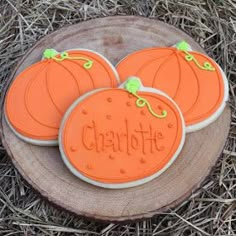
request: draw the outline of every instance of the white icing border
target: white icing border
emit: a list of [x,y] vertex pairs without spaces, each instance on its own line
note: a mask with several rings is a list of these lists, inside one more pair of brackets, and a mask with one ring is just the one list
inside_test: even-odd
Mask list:
[[[180,110],[176,103],[167,95],[163,92],[153,88],[150,88],[141,86],[140,90],[138,91],[144,91],[162,95],[172,101],[174,105],[177,109],[181,118],[182,126],[182,138],[178,148],[172,157],[170,161],[166,164],[164,168],[152,175],[139,180],[129,182],[125,183],[115,184],[110,184],[96,181],[89,178],[85,176],[76,169],[70,162],[67,158],[64,149],[62,142],[62,136],[65,124],[70,115],[71,112],[75,109],[77,105],[89,96],[93,94],[102,90],[108,90],[106,89],[97,89],[89,92],[83,95],[74,102],[69,108],[63,117],[59,132],[59,148],[61,155],[62,159],[67,167],[73,174],[81,179],[86,182],[94,185],[97,186],[110,189],[116,189],[127,188],[137,186],[148,182],[152,180],[160,175],[173,164],[173,163],[178,156],[182,149],[185,141],[185,124],[184,119]],[[119,88],[123,88],[125,82],[119,86]]]
[[[200,130],[206,127],[212,123],[217,120],[224,110],[224,109],[229,98],[229,86],[228,81],[225,74],[219,64],[214,61],[215,63],[218,67],[221,73],[223,81],[224,87],[224,96],[221,104],[217,110],[209,117],[203,121],[197,123],[193,125],[190,125],[186,126],[186,132],[189,133]],[[190,47],[188,51],[190,51],[194,52],[194,50],[189,46]],[[176,44],[172,46],[175,47],[178,45]],[[209,57],[208,55],[205,56]],[[211,59],[213,60],[212,57]]]
[[218,119],[223,112],[227,102],[229,98],[229,86],[228,81],[225,74],[220,66],[215,62],[220,70],[222,76],[224,87],[224,97],[223,97],[221,105],[218,108],[213,114],[203,121],[197,123],[193,125],[188,125],[186,128],[186,132],[189,133],[200,130],[206,127]]
[[[10,128],[17,137],[26,142],[34,145],[43,146],[58,146],[58,139],[54,140],[47,140],[33,139],[25,136],[19,133],[11,124],[7,117],[5,109],[5,102],[4,105],[4,116],[7,123]],[[66,52],[70,51],[79,50],[84,51],[91,52],[100,57],[109,65],[113,72],[118,85],[120,82],[119,76],[117,70],[107,58],[101,54],[92,50],[82,48],[79,48],[75,49],[69,49],[62,52]],[[43,56],[41,60],[45,59],[44,58]],[[60,52],[57,51],[59,55]]]
[[6,122],[11,130],[17,137],[26,142],[34,145],[41,146],[58,146],[58,140],[44,140],[34,139],[24,136],[18,132],[17,131],[11,124],[7,117],[5,110],[5,104],[4,107],[4,117]]
[[[193,125],[190,125],[186,126],[186,133],[189,133],[200,130],[206,127],[212,123],[217,120],[224,110],[224,109],[229,98],[229,86],[227,78],[221,67],[220,68],[219,64],[214,61],[218,67],[220,69],[224,85],[224,96],[221,104],[214,114],[213,114],[209,117],[203,121],[197,123]],[[116,67],[131,54],[132,54],[138,51],[136,51],[127,55],[118,62],[115,67]],[[191,47],[191,45],[188,51],[193,51]],[[171,47],[176,47],[177,44],[175,44]],[[208,55],[205,56],[209,57]],[[156,47],[151,47],[154,48]],[[146,49],[148,49],[147,47]],[[130,76],[132,76],[131,74]]]

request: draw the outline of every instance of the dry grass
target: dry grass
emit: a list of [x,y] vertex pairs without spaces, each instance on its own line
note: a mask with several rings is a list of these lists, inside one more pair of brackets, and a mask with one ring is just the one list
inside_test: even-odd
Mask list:
[[29,47],[41,37],[65,25],[77,23],[92,18],[118,14],[123,15],[129,14],[153,17],[169,23],[184,30],[203,46],[206,51],[219,63],[227,74],[230,82],[230,89],[232,113],[232,122],[231,131],[221,159],[214,171],[205,182],[202,188],[195,193],[186,201],[169,213],[158,215],[154,218],[137,223],[123,224],[108,224],[95,222],[72,216],[65,212],[59,211],[36,195],[22,179],[9,161],[3,148],[0,148],[0,235],[105,235],[209,235],[236,235],[236,128],[235,90],[236,82],[236,0],[184,0],[180,1],[172,0],[149,1],[141,0],[87,0],[83,1],[71,0],[0,0],[0,78],[2,87],[15,64]]

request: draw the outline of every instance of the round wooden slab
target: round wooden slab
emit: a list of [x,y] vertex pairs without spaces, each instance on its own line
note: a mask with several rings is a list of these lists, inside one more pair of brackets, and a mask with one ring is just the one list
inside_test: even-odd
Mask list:
[[[16,167],[27,181],[46,198],[55,204],[79,215],[110,221],[132,220],[151,216],[178,204],[192,193],[202,182],[215,164],[222,150],[228,134],[230,123],[230,110],[227,106],[218,120],[208,127],[200,131],[187,135],[186,142],[182,152],[173,165],[159,177],[144,185],[124,190],[108,190],[93,186],[84,182],[72,175],[64,165],[57,148],[39,147],[27,144],[16,137],[8,127],[1,113],[1,135],[3,143]],[[193,41],[190,37],[181,31],[171,26],[158,21],[140,17],[133,17],[110,17],[92,20],[67,27],[53,33],[40,40],[22,59],[6,85],[3,93],[1,106],[3,112],[4,100],[4,95],[8,86],[15,77],[28,66],[40,59],[45,48],[54,48],[59,51],[81,47],[95,50],[104,55],[115,64],[129,53],[141,48],[153,46],[170,46],[183,39],[190,43],[193,49],[203,52],[200,46]]]

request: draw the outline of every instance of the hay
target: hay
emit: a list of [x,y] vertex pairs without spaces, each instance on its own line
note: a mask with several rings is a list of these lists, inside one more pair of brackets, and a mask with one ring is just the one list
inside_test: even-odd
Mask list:
[[0,148],[0,235],[105,235],[219,235],[236,235],[236,147],[235,143],[236,135],[236,100],[235,96],[236,78],[236,1],[232,0],[184,0],[180,1],[172,0],[149,1],[141,0],[86,0],[82,1],[72,0],[0,0],[0,76],[1,86],[3,86],[15,64],[25,52],[29,48],[41,37],[65,25],[77,23],[84,20],[111,15],[140,15],[155,18],[171,24],[183,30],[193,37],[206,51],[210,55],[221,65],[230,81],[230,105],[232,109],[232,116],[231,131],[221,158],[214,170],[204,183],[201,189],[194,193],[189,199],[167,213],[158,215],[154,218],[136,223],[124,224],[112,224],[100,223],[83,219],[58,210],[43,200],[31,190],[30,186],[21,178],[8,159],[3,148]]

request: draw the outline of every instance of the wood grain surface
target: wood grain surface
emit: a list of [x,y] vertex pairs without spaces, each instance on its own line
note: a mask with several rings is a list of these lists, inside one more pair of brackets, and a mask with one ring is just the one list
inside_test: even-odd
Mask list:
[[14,164],[21,174],[29,183],[35,189],[44,197],[55,204],[78,215],[109,221],[116,221],[131,220],[149,217],[175,206],[188,197],[198,187],[209,173],[220,155],[228,135],[230,124],[230,110],[228,106],[218,120],[203,130],[187,135],[184,147],[180,155],[172,166],[159,177],[144,185],[122,190],[108,190],[93,186],[82,181],[71,174],[62,162],[58,148],[48,147],[39,147],[28,144],[16,137],[8,127],[3,116],[4,99],[7,88],[17,75],[28,66],[40,59],[45,48],[54,48],[59,51],[75,48],[86,48],[94,50],[106,56],[112,63],[116,63],[129,53],[145,47],[158,46],[170,46],[183,39],[189,42],[193,49],[203,52],[202,48],[191,38],[183,32],[171,26],[156,20],[142,17],[118,16],[91,20],[64,28],[44,37],[35,44],[22,59],[5,85],[1,100],[1,125],[0,130],[2,142]]

